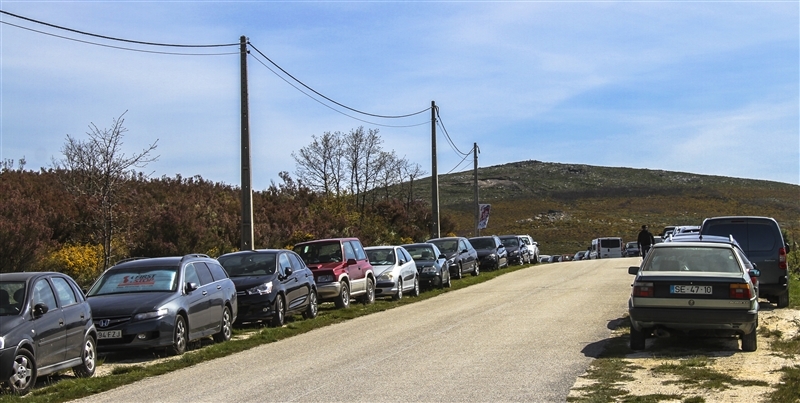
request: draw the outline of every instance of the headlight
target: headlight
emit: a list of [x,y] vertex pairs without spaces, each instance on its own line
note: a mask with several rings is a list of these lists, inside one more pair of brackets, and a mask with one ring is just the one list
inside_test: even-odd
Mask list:
[[329,282],[333,282],[334,280],[334,276],[332,275],[321,275],[316,278],[316,282],[321,283]]
[[393,281],[394,277],[394,274],[388,271],[383,273],[378,277],[379,280],[384,281]]
[[451,258],[447,260],[446,264],[449,266],[451,266],[455,264],[455,258]]
[[426,266],[422,268],[422,272],[425,273],[434,273],[436,272],[436,268],[432,266]]
[[493,253],[493,254],[488,255],[486,259],[493,260],[497,259],[497,255]]
[[169,312],[167,308],[161,308],[156,311],[146,312],[137,314],[134,316],[134,320],[142,320],[146,319],[155,318],[167,315]]
[[249,289],[246,291],[247,295],[265,295],[271,293],[273,285],[271,281],[270,282],[264,283],[257,286]]
[[1,351],[4,347],[4,337],[2,336],[0,336],[0,349]]

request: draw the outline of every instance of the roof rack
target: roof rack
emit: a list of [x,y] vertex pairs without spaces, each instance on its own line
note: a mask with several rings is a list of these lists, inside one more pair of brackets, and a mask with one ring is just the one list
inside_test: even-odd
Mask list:
[[125,263],[131,261],[144,259],[148,259],[148,257],[130,257],[118,261],[113,264],[114,266],[120,264]]
[[196,254],[189,254],[185,255],[181,258],[181,262],[188,258],[210,258],[208,255],[204,254],[194,253]]

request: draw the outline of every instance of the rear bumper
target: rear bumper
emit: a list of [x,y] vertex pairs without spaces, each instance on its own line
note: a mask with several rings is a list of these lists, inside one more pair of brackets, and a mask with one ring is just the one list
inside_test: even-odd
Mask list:
[[660,328],[672,329],[684,331],[693,330],[726,330],[738,334],[748,334],[756,329],[758,318],[758,310],[752,310],[748,311],[740,310],[701,309],[650,308],[638,308],[630,307],[629,310],[632,326],[639,330],[645,329]]

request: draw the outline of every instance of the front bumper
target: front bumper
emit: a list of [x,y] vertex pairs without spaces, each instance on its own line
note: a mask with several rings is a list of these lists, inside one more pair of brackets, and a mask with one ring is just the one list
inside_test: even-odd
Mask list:
[[375,292],[376,297],[385,296],[393,296],[398,294],[399,288],[397,282],[387,281],[382,282],[377,282]]
[[419,276],[420,287],[438,287],[442,286],[443,282],[442,275],[435,273],[420,273]]
[[[105,327],[100,326],[104,318],[95,318],[94,323],[99,335],[106,331],[121,330],[122,338],[98,338],[97,343],[97,351],[107,351],[141,349],[169,347],[173,344],[174,332],[175,316],[171,315],[167,315],[159,318],[148,319],[140,321],[128,321]],[[140,334],[144,338],[138,338]]]
[[241,323],[272,319],[271,318],[275,315],[274,306],[275,295],[269,294],[271,295],[238,295],[238,313],[237,322]]
[[334,300],[340,296],[342,290],[342,286],[340,282],[333,282],[329,283],[317,283],[317,292],[320,302],[328,302]]

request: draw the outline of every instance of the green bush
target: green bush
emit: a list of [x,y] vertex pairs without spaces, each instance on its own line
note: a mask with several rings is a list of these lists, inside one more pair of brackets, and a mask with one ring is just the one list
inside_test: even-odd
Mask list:
[[67,245],[46,256],[41,264],[44,271],[52,271],[64,273],[75,279],[81,287],[89,287],[102,272],[103,262],[103,250],[101,245]]

